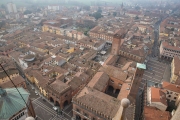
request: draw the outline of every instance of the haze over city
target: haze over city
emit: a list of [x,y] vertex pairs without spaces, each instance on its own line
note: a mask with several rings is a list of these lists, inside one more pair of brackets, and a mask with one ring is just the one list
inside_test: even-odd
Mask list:
[[180,0],[80,0],[1,0],[0,3],[0,120],[179,120],[180,118],[180,34]]

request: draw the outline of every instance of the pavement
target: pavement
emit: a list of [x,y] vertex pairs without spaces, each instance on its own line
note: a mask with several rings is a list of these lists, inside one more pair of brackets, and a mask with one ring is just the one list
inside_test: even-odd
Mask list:
[[53,109],[53,105],[48,102],[50,101],[45,100],[47,101],[43,101],[41,97],[39,95],[39,97],[33,100],[32,102],[37,118],[37,120],[71,120],[72,114],[72,104],[71,104],[65,108],[64,109],[62,115],[58,115],[56,111]]
[[153,59],[150,59],[147,63],[147,65],[146,63],[147,68],[144,73],[143,78],[143,80],[148,81],[148,86],[151,86],[155,84],[159,84],[164,81],[168,81],[169,83],[170,77],[170,64],[166,63],[164,63],[157,61]]
[[34,86],[33,88],[28,82],[26,85],[27,86],[27,90],[30,94],[30,97],[32,101],[38,98],[39,97],[39,93],[38,96],[35,92]]

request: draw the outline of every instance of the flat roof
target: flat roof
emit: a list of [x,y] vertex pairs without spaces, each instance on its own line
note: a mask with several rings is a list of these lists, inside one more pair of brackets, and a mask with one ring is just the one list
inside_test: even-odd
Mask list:
[[146,65],[141,63],[137,63],[136,67],[142,69],[146,69]]

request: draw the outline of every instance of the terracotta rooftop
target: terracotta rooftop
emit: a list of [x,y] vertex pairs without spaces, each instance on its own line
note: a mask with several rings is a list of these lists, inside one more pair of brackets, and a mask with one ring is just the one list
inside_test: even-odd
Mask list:
[[180,86],[178,85],[172,84],[168,82],[165,82],[165,80],[162,84],[162,88],[165,89],[175,92],[180,93]]
[[89,81],[88,86],[93,88],[99,91],[103,91],[109,80],[109,78],[107,74],[103,72],[97,72],[90,82]]
[[114,55],[110,55],[104,63],[104,65],[114,65],[118,59],[119,57]]
[[105,72],[107,74],[111,77],[118,79],[122,81],[125,81],[127,79],[128,73],[127,71],[123,71],[119,68],[109,65],[108,66],[104,66],[99,70]]
[[[9,69],[8,71],[7,69],[7,74],[10,75],[10,76],[14,74],[18,74],[20,72],[16,69]],[[4,71],[1,71],[0,74],[0,79],[1,79],[8,76],[6,74]]]
[[[15,85],[17,85],[23,82],[25,82],[25,81],[21,76],[17,76],[17,77],[12,78],[12,82],[13,81]],[[14,87],[14,86],[11,81],[8,81],[0,85],[2,88],[10,88]]]
[[55,90],[60,93],[61,93],[66,90],[71,88],[70,87],[70,86],[63,82],[59,80],[56,80],[48,86],[51,86],[49,87]]
[[122,100],[123,98],[127,98],[129,94],[130,90],[129,91],[131,84],[132,83],[123,83],[119,94],[117,98],[117,99]]
[[153,87],[149,88],[151,89],[151,102],[160,102],[167,106],[166,95],[165,93],[158,88]]
[[146,106],[144,108],[144,119],[147,120],[170,120],[170,113],[166,111],[161,111],[154,107]]
[[180,51],[180,48],[178,47],[169,45],[168,42],[163,42],[161,43],[163,48],[172,49],[170,50]]
[[90,109],[95,110],[105,115],[106,116],[110,116],[112,118],[116,115],[118,110],[120,106],[120,100],[119,100],[115,98],[105,94],[99,91],[89,87],[85,87],[76,97],[74,100],[74,101],[78,101],[79,102],[83,104],[81,105],[86,105],[90,110],[92,110]]

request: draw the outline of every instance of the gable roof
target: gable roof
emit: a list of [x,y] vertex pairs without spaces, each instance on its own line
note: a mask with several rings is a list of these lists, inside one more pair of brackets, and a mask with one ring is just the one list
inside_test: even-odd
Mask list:
[[151,90],[151,102],[160,102],[165,105],[167,106],[166,96],[167,95],[158,88],[152,87],[150,88]]
[[162,83],[162,87],[165,89],[175,92],[180,93],[180,86],[178,85],[172,84],[168,82],[163,81],[165,82]]
[[107,84],[109,80],[109,78],[107,74],[103,72],[97,72],[90,82],[89,81],[88,86],[93,88],[99,91],[103,91],[103,90]]

